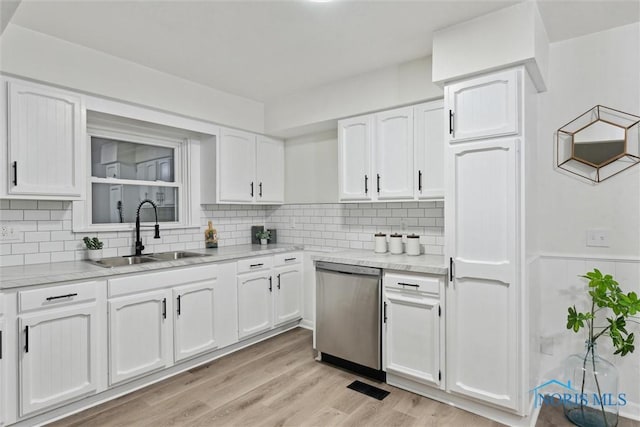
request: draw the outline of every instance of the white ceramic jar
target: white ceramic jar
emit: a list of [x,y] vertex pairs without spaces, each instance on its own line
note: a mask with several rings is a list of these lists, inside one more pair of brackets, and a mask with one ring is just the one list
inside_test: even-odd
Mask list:
[[376,233],[374,236],[375,247],[374,250],[375,253],[386,253],[387,251],[387,247],[386,234],[384,233]]
[[391,254],[402,254],[403,252],[403,248],[402,235],[400,234],[392,234],[390,235],[389,244],[389,250]]
[[420,245],[419,236],[414,234],[410,235],[407,235],[406,246],[406,251],[407,255],[416,256],[420,255],[421,251],[420,250]]

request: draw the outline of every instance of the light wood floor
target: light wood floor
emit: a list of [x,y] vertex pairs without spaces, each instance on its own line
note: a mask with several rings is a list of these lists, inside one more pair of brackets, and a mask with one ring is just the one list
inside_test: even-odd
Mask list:
[[[478,416],[396,388],[369,380],[314,360],[310,331],[298,328],[283,334],[169,379],[52,424],[58,426],[246,426],[499,426],[501,425]],[[356,378],[392,392],[385,400],[379,401],[346,388]],[[558,426],[569,425],[560,412],[543,410],[538,426]]]

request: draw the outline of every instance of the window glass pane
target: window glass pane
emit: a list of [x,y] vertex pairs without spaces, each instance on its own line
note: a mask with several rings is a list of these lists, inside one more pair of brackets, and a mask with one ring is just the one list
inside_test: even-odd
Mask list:
[[[137,207],[143,199],[149,199],[157,203],[158,222],[178,222],[178,192],[176,187],[167,187],[92,183],[92,224],[117,223],[135,223]],[[151,204],[145,203],[140,212],[141,222],[155,222],[154,210]]]
[[111,139],[96,137],[91,137],[91,172],[93,177],[106,178],[133,179],[151,181],[157,181],[174,182],[174,150],[170,148],[138,143],[119,141]]

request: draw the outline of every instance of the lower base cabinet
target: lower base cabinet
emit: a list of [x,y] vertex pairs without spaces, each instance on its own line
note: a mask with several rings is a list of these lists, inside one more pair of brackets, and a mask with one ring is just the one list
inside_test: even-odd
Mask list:
[[239,338],[242,339],[268,330],[272,328],[272,304],[273,280],[270,269],[253,273],[239,274],[237,279],[238,293]]
[[278,326],[293,320],[301,318],[302,285],[303,279],[302,264],[297,264],[278,267],[274,268],[276,288],[274,291],[274,326]]
[[384,354],[384,369],[388,375],[396,375],[423,384],[440,388],[442,387],[443,335],[442,309],[440,300],[442,280],[438,277],[385,273],[384,279],[383,322]]
[[216,290],[216,280],[207,280],[193,284],[173,288],[174,314],[174,357],[176,362],[186,359],[204,352],[212,350],[217,347],[215,314],[218,297]]

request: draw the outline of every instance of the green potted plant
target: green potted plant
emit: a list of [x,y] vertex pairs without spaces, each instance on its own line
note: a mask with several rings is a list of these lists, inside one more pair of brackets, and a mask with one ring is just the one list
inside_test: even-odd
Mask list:
[[635,292],[624,293],[611,275],[603,275],[597,268],[581,277],[588,280],[588,292],[590,299],[590,310],[580,313],[574,305],[568,308],[567,328],[577,333],[584,329],[587,331],[585,353],[570,356],[565,363],[565,372],[575,392],[575,399],[562,399],[565,416],[576,425],[585,426],[616,426],[618,421],[618,408],[619,402],[617,370],[614,365],[598,356],[596,344],[601,337],[608,336],[611,340],[615,355],[624,356],[634,351],[634,333],[627,330],[628,322],[640,323],[636,315],[640,312],[640,300]]
[[84,237],[83,240],[87,250],[87,256],[89,260],[93,261],[97,261],[101,259],[103,254],[102,253],[103,243],[96,237],[92,238]]
[[261,245],[267,245],[268,241],[271,237],[270,231],[268,230],[263,230],[258,232],[257,231],[256,236],[259,240],[260,238]]

